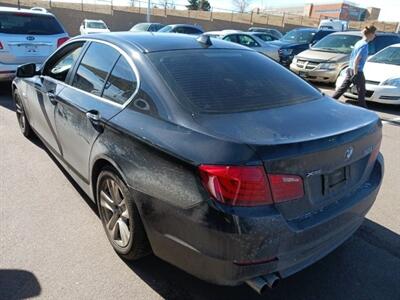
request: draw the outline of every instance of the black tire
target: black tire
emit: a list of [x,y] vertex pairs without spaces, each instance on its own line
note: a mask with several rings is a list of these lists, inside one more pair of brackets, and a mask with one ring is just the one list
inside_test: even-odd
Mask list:
[[28,138],[32,138],[34,135],[33,131],[31,127],[28,119],[26,115],[24,107],[20,97],[17,91],[15,91],[13,97],[15,102],[16,108],[16,113],[19,126],[21,131],[24,136]]
[[[105,167],[100,173],[97,180],[96,191],[96,196],[100,217],[107,236],[114,250],[123,258],[129,260],[136,260],[150,253],[150,248],[146,233],[137,208],[133,198],[126,185],[118,174],[113,168]],[[113,197],[107,186],[112,181],[117,184],[120,192],[118,197],[123,199],[118,206],[118,201],[114,201],[112,205],[107,201],[104,200],[104,195],[100,196],[102,192],[111,197]],[[124,241],[123,236],[125,237],[126,228],[129,228],[129,238],[128,242]],[[103,203],[110,204],[110,208],[105,208]],[[127,210],[129,219],[123,216]],[[119,219],[116,222],[114,217]],[[113,207],[113,212],[109,209]],[[111,225],[115,222],[115,226]],[[107,224],[111,224],[108,228]],[[122,222],[125,223],[122,227]],[[114,221],[110,222],[112,218]]]

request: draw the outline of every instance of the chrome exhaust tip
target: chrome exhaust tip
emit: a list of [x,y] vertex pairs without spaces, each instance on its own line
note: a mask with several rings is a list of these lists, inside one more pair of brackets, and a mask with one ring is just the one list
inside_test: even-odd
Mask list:
[[258,294],[263,295],[267,289],[267,286],[270,290],[271,289],[275,288],[278,284],[280,278],[275,274],[267,274],[269,275],[261,276],[257,277],[246,281],[246,284],[249,286],[258,293]]

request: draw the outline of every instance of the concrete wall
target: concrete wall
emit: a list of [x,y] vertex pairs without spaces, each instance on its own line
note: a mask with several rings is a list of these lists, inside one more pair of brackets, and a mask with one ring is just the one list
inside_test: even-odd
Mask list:
[[[235,13],[209,12],[165,9],[153,9],[151,18],[153,22],[158,22],[166,24],[185,23],[189,23],[201,25],[206,31],[226,29],[231,29],[246,30],[252,26],[275,28],[283,32],[299,27],[318,27],[320,19],[316,18],[311,18],[304,16],[285,14],[281,16],[277,15],[249,13]],[[83,19],[101,19],[105,21],[112,31],[123,31],[128,30],[137,23],[146,21],[146,9],[137,7],[125,7],[105,5],[95,5],[76,3],[50,2],[35,0],[20,0],[21,6],[26,7],[40,6],[46,8],[57,16],[71,36],[79,35],[79,27]],[[398,23],[394,23],[372,22],[378,29],[384,31],[395,31]],[[0,0],[0,5],[9,6],[16,6],[17,0]],[[351,22],[350,28],[359,29],[370,23],[358,22]]]

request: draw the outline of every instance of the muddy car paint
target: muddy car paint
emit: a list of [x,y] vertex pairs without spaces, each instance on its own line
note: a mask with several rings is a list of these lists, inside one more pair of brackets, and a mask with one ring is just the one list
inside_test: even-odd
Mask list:
[[[189,114],[175,101],[172,93],[159,77],[146,57],[146,52],[161,51],[171,47],[168,38],[176,38],[175,48],[204,49],[193,37],[174,35],[148,39],[129,41],[134,35],[126,33],[93,36],[89,41],[104,41],[116,45],[132,59],[140,75],[140,85],[136,96],[124,106],[108,109],[106,101],[91,102],[91,109],[106,109],[96,129],[89,121],[73,117],[67,123],[81,132],[99,130],[90,148],[85,171],[80,171],[64,158],[63,145],[74,143],[76,137],[72,135],[60,142],[66,136],[58,136],[53,124],[42,115],[47,97],[36,98],[25,90],[29,86],[39,90],[43,89],[43,78],[39,76],[27,79],[18,78],[14,81],[13,90],[21,94],[30,121],[39,120],[50,128],[61,146],[59,151],[44,137],[39,135],[46,145],[93,201],[96,178],[103,166],[109,163],[116,168],[134,196],[153,251],[157,256],[202,279],[223,285],[236,285],[257,276],[275,273],[284,278],[315,262],[343,243],[359,226],[374,201],[383,177],[383,159],[380,154],[375,162],[372,158],[379,146],[382,135],[380,121],[376,114],[362,109],[341,104],[322,95],[313,101],[261,111],[214,115]],[[265,166],[268,172],[293,172],[304,177],[306,194],[302,199],[287,203],[254,207],[235,207],[216,202],[201,184],[197,166],[206,164],[254,165]],[[323,175],[342,165],[353,165],[358,178],[349,189],[334,191],[330,197],[322,199],[315,193],[308,192],[321,181]],[[62,84],[56,100],[71,106],[88,98],[87,94],[69,90],[68,84]],[[244,50],[241,46],[216,40],[214,48]],[[218,126],[229,118],[235,126]],[[349,159],[344,155],[350,147],[354,148]],[[252,124],[245,124],[244,119],[252,119]],[[55,114],[60,113],[57,109],[58,104],[54,104]],[[80,99],[68,98],[72,94]],[[290,122],[294,122],[292,126],[284,127]],[[30,108],[37,104],[36,111]],[[257,140],[257,131],[261,140]]]

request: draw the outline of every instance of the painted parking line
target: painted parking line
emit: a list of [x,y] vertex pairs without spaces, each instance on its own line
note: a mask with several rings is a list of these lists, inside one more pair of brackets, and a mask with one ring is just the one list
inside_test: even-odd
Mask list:
[[395,118],[391,119],[381,118],[382,122],[382,124],[388,124],[393,125],[400,126],[400,117]]

